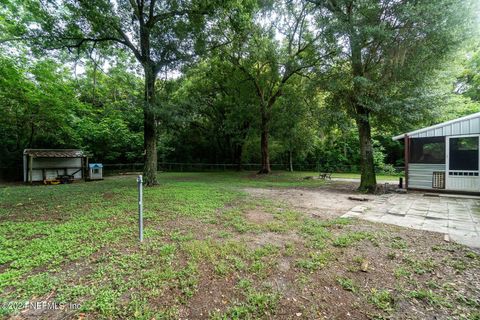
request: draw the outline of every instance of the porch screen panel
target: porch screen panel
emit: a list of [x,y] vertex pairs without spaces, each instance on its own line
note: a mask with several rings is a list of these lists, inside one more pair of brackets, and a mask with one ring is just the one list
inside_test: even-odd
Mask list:
[[479,166],[479,144],[478,137],[463,137],[461,138],[450,138],[449,155],[449,170],[478,170]]
[[445,164],[445,137],[431,137],[427,138],[415,138],[411,139],[410,148],[410,157],[409,162],[412,163],[439,164]]

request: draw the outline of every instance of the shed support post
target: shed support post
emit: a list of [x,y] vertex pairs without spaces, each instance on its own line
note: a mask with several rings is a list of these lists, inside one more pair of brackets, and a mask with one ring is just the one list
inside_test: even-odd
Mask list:
[[85,181],[89,180],[90,178],[89,162],[89,158],[88,156],[84,158],[85,174]]
[[33,156],[31,155],[29,155],[29,182],[32,183],[33,181],[33,169],[32,171],[33,163]]
[[408,172],[408,168],[410,151],[410,139],[407,134],[406,136],[405,134],[404,141],[404,162],[405,182],[405,189],[408,189],[408,184],[409,180],[408,176],[409,176]]
[[87,173],[86,162],[86,158],[84,157],[81,158],[82,173],[82,177],[84,181],[87,181]]

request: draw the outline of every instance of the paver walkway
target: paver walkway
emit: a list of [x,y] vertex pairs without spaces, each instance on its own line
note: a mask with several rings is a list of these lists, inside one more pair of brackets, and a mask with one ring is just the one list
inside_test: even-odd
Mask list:
[[407,194],[391,194],[383,195],[370,202],[356,206],[342,216],[345,217],[355,217],[366,220],[391,224],[422,230],[426,230],[448,234],[450,239],[456,242],[473,247],[480,248],[480,199],[455,197],[449,196],[425,196],[420,193],[411,193]]

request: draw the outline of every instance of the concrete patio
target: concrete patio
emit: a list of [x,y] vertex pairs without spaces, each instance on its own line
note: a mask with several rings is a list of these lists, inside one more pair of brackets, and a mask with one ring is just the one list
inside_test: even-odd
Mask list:
[[431,196],[420,193],[411,193],[407,194],[387,194],[353,208],[342,217],[354,217],[366,220],[396,225],[415,229],[432,231],[447,234],[450,240],[472,247],[480,248],[480,197],[470,197],[447,195],[437,195]]

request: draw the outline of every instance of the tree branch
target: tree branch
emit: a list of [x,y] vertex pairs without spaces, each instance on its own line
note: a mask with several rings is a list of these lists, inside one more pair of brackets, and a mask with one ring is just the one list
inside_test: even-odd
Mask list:
[[147,27],[151,28],[157,23],[165,19],[180,16],[191,14],[204,15],[209,13],[209,11],[205,10],[190,10],[186,9],[184,10],[175,10],[158,14],[151,17],[149,19],[146,24]]
[[118,33],[122,36],[123,40],[124,41],[119,41],[117,42],[121,43],[127,47],[132,51],[139,62],[143,62],[144,58],[141,54],[140,52],[130,40],[123,30],[119,27],[116,28],[116,29]]
[[150,0],[149,13],[149,17],[147,22],[147,26],[151,20],[154,16],[154,8],[155,6],[156,0]]
[[231,59],[234,63],[247,77],[254,85],[256,92],[258,96],[261,100],[263,106],[264,100],[264,96],[260,86],[256,78],[252,75],[249,72],[240,62],[237,58],[233,57],[230,57],[233,59]]

